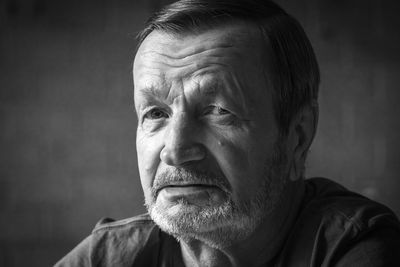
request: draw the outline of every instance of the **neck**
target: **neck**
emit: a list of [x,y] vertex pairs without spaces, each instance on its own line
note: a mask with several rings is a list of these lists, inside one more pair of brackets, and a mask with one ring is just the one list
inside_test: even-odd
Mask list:
[[304,180],[294,182],[289,184],[282,196],[290,196],[290,198],[284,198],[278,207],[266,218],[248,238],[227,248],[219,249],[214,248],[198,240],[180,241],[180,245],[182,254],[183,261],[186,266],[206,267],[223,266],[267,266],[280,251],[286,238],[292,227],[298,213],[304,194],[305,187]]

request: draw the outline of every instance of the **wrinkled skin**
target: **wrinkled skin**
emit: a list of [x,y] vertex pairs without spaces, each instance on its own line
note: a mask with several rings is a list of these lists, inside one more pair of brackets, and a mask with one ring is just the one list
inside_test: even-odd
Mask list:
[[248,43],[246,36],[232,34],[228,32],[221,36],[219,32],[210,31],[198,36],[179,39],[166,33],[154,32],[147,37],[141,46],[136,57],[134,66],[135,88],[135,104],[139,120],[137,135],[137,145],[140,174],[146,197],[149,197],[149,190],[157,173],[169,166],[188,166],[226,177],[232,189],[233,200],[238,202],[251,198],[253,193],[262,183],[264,171],[264,164],[271,155],[278,133],[273,113],[271,99],[271,91],[263,73],[264,68],[257,53],[244,53],[240,50],[259,50],[260,42]]
[[[272,88],[265,70],[265,66],[260,35],[256,29],[245,24],[225,26],[195,34],[185,34],[179,35],[156,31],[152,32],[141,45],[137,53],[134,64],[135,107],[138,116],[137,147],[139,170],[147,207],[158,207],[172,218],[184,209],[186,213],[197,213],[203,209],[220,206],[228,200],[240,207],[248,205],[261,187],[265,189],[266,171],[275,156],[279,133],[274,115],[271,93]],[[293,130],[280,151],[287,157],[288,163],[280,176],[268,177],[270,184],[284,184],[284,180],[289,176],[294,180],[298,179],[290,166],[303,164],[301,157],[308,144],[299,145],[300,137]],[[292,204],[278,197],[269,196],[264,193],[265,200],[269,200],[270,221],[262,223],[271,227],[272,231],[283,228],[286,223],[279,222],[288,219]],[[194,248],[188,240],[182,247],[192,259],[200,253],[194,253]],[[175,170],[187,170],[195,173],[174,180]],[[203,225],[201,231],[213,231],[222,226],[211,223]],[[274,240],[273,233],[262,234],[253,240],[270,238]],[[272,209],[277,205],[284,210],[276,216]],[[208,179],[196,179],[196,173],[203,173]],[[204,183],[213,187],[197,187]],[[282,186],[276,194],[284,194]],[[294,201],[298,200],[297,195],[293,194]],[[227,257],[232,265],[233,257]]]

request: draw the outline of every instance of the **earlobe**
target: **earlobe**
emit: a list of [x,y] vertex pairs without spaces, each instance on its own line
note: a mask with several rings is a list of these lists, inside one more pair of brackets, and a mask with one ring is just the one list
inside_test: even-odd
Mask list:
[[316,132],[318,116],[318,109],[317,105],[312,107],[307,107],[301,110],[296,118],[293,120],[291,130],[292,137],[294,141],[293,158],[290,177],[294,181],[303,177],[305,172],[305,162],[309,148],[314,138]]
[[304,178],[305,170],[305,168],[304,163],[296,162],[293,160],[291,165],[290,166],[290,170],[289,177],[292,182],[293,180],[293,182],[298,180]]

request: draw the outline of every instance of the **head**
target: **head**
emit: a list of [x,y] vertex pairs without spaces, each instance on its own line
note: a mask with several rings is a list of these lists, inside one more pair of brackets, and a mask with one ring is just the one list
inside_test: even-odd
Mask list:
[[181,239],[200,239],[216,247],[224,247],[247,237],[261,224],[272,216],[282,202],[288,200],[284,190],[303,179],[306,154],[314,136],[317,118],[318,68],[312,48],[300,25],[279,7],[268,1],[205,1],[183,0],[169,6],[151,18],[139,38],[139,45],[134,64],[135,107],[138,115],[137,146],[139,169],[147,208],[154,221],[164,230]]

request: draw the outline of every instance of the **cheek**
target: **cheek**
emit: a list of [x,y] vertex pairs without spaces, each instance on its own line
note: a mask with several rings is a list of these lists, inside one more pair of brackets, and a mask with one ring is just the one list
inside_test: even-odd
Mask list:
[[151,189],[156,172],[160,161],[160,157],[159,157],[162,146],[160,143],[160,138],[154,137],[146,137],[138,133],[136,143],[138,163],[138,167],[142,186],[145,193]]
[[224,172],[230,173],[239,172],[244,169],[247,169],[248,163],[248,154],[246,150],[241,144],[237,142],[233,142],[225,140],[218,140],[213,148],[214,153],[217,160]]
[[246,141],[242,139],[241,140],[223,139],[219,138],[214,144],[212,150],[211,150],[221,170],[229,182],[232,187],[233,191],[237,191],[237,189],[241,187],[252,174],[250,159],[251,154],[246,145]]
[[214,142],[213,154],[217,161],[219,166],[232,187],[234,197],[240,199],[247,198],[261,185],[265,175],[264,170],[268,157],[272,151],[272,144],[269,150],[269,144],[251,136],[241,136],[241,135],[234,138],[224,139],[220,139]]

